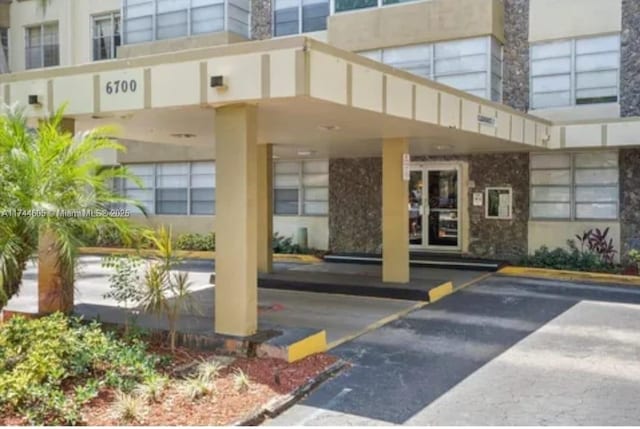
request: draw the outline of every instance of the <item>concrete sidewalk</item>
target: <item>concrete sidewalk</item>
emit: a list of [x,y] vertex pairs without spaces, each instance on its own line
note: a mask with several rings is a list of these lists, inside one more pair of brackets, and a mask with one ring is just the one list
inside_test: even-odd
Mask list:
[[[318,293],[259,289],[259,323],[268,326],[277,326],[326,330],[328,343],[332,344],[366,331],[371,325],[408,311],[416,306],[416,301],[386,299]],[[77,278],[75,300],[76,306],[92,317],[98,316],[105,321],[121,318],[121,314],[115,311],[116,301],[102,297],[108,290],[108,278],[110,271],[101,267],[101,257],[93,256],[80,257],[80,264]],[[210,274],[214,268],[212,261],[185,261],[181,268],[190,273],[190,277],[194,284],[193,291],[200,308],[199,315],[195,315],[199,329],[208,326],[213,330],[215,287],[209,283]],[[29,264],[24,276],[24,282],[19,295],[13,298],[7,307],[9,311],[35,312],[37,308],[37,267],[33,264]],[[279,270],[308,267],[305,265],[277,264]],[[149,319],[149,323],[158,323]]]

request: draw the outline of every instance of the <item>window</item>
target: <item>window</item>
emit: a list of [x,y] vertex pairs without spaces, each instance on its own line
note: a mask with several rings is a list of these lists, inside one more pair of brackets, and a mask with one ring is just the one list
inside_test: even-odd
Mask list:
[[[194,35],[218,32],[227,30],[249,37],[250,5],[248,0],[124,0],[123,8],[124,14],[124,35],[126,44],[131,44],[156,40],[170,39]],[[225,8],[227,13],[225,18]]]
[[547,108],[586,104],[618,102],[618,88],[620,56],[620,35],[610,35],[606,36],[556,41],[531,45],[531,108]]
[[191,203],[190,213],[197,215],[213,215],[215,212],[215,162],[195,162],[191,164],[190,187],[190,205]]
[[163,163],[157,165],[156,174],[156,214],[183,215],[188,214],[189,163]]
[[275,0],[274,15],[274,36],[281,36],[309,32],[326,30],[327,23],[326,21],[329,14],[329,0]]
[[485,217],[488,219],[502,219],[507,220],[512,219],[512,188],[508,187],[490,187],[486,189],[486,194]]
[[59,52],[58,27],[58,23],[50,23],[26,28],[26,38],[25,42],[26,50],[26,68],[31,69],[45,67],[55,66],[59,65]]
[[[148,213],[176,215],[215,215],[215,163],[211,161],[147,164],[127,164],[129,171],[141,180],[143,186],[139,187],[133,181],[127,180],[124,186],[124,193],[127,197],[141,202]],[[139,212],[135,207],[129,207],[134,212]]]
[[121,45],[120,26],[120,13],[110,13],[93,17],[93,60],[95,61],[116,58],[116,48]]
[[531,217],[535,219],[562,219],[573,220],[606,219],[618,219],[618,156],[617,152],[587,152],[583,153],[531,154]]
[[361,55],[420,76],[425,77],[481,97],[500,102],[502,95],[502,49],[499,43],[492,37],[475,38],[429,44],[414,45],[362,52]]
[[328,211],[328,183],[329,179],[328,160],[315,160],[313,161],[284,161],[275,163],[274,170],[274,213],[278,215],[326,215]]
[[8,28],[0,28],[0,41],[3,55],[0,59],[0,73],[7,73],[10,71],[9,64],[9,51]]
[[[140,182],[140,186],[130,179],[125,180],[124,189],[124,194],[127,198],[138,201],[145,209],[148,214],[154,213],[154,195],[155,173],[155,164],[131,164],[126,166],[131,174],[137,177]],[[133,213],[140,213],[137,207],[130,206],[129,209]]]

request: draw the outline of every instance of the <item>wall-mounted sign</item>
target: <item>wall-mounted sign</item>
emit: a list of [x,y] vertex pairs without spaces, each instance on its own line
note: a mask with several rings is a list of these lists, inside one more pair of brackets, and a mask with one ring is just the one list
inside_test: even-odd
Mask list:
[[406,153],[404,154],[403,155],[403,163],[402,167],[403,181],[409,181],[410,179],[410,169],[411,159],[410,154]]
[[492,187],[486,189],[486,201],[485,214],[488,219],[512,219],[512,188],[508,187]]
[[479,207],[483,205],[483,193],[481,192],[474,192],[473,195],[473,206]]
[[496,118],[494,117],[483,115],[478,115],[478,122],[482,125],[494,127],[496,126]]

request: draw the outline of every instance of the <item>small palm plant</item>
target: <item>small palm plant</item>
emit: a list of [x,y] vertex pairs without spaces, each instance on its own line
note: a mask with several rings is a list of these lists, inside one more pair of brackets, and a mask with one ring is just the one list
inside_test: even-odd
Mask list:
[[[107,212],[112,206],[124,204],[140,205],[116,194],[110,184],[116,179],[138,181],[124,168],[104,169],[97,156],[98,151],[109,149],[121,151],[125,148],[111,138],[115,131],[111,128],[99,128],[76,135],[63,130],[64,107],[60,108],[53,116],[41,121],[36,129],[29,128],[23,109],[16,105],[5,108],[0,118],[0,234],[0,309],[18,291],[22,280],[22,274],[27,262],[40,243],[42,249],[46,250],[46,256],[55,262],[55,271],[49,280],[57,286],[52,289],[66,296],[51,296],[52,301],[72,304],[74,273],[77,250],[83,245],[88,232],[94,231],[100,225],[109,225],[125,237],[131,237],[131,226],[126,218],[94,215]],[[89,215],[78,216],[60,215],[64,213],[82,213]]]
[[151,260],[143,277],[141,306],[144,311],[159,315],[166,315],[169,325],[170,349],[175,353],[178,320],[182,311],[193,313],[198,311],[190,289],[192,285],[187,272],[172,272],[180,262],[173,247],[171,230],[163,227],[155,231],[149,231],[146,236],[156,250],[155,256]]

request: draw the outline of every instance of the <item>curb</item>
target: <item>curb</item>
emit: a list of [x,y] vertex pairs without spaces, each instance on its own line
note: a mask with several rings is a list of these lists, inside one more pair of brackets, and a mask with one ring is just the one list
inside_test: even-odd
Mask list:
[[607,283],[630,286],[640,287],[640,276],[618,275],[614,274],[585,272],[526,267],[514,266],[510,266],[499,269],[498,274],[506,276],[523,277],[528,277],[566,281],[585,281],[597,283]]
[[229,425],[232,426],[257,426],[266,418],[273,418],[280,414],[290,407],[295,403],[320,384],[328,379],[340,371],[347,366],[347,361],[340,359],[303,385],[288,394],[279,396],[273,399],[256,411],[251,413],[246,417]]
[[[78,252],[83,255],[125,255],[138,254],[142,256],[153,256],[156,252],[151,249],[110,248],[108,247],[81,247]],[[320,263],[322,259],[312,255],[300,254],[273,254],[273,261],[279,262]],[[195,251],[177,250],[176,254],[179,258],[202,260],[214,260],[216,255],[215,251]]]

